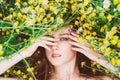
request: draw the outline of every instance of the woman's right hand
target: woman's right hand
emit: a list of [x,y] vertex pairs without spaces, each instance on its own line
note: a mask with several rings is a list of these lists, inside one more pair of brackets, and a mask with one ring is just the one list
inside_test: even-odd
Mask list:
[[39,46],[43,47],[47,50],[51,50],[50,47],[50,46],[55,45],[57,44],[53,43],[57,40],[56,39],[48,37],[40,37],[39,39],[35,40],[35,42],[27,48],[26,49],[22,49],[20,52],[19,54],[19,52],[14,54],[13,55],[11,58],[3,60],[4,61],[0,61],[0,68],[1,66],[0,71],[0,75],[6,71],[8,69],[23,59],[32,56],[30,55],[34,55],[33,54]]
[[20,53],[24,58],[32,56],[33,54],[39,46],[42,47],[43,47],[48,50],[50,51],[51,50],[49,46],[55,45],[57,44],[53,42],[57,41],[59,40],[51,37],[44,36],[46,37],[41,37],[36,40],[35,41],[33,44],[26,49],[24,50]]

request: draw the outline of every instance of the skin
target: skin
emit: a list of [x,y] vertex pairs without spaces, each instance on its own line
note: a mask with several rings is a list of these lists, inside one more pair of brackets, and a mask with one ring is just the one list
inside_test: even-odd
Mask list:
[[[106,61],[104,57],[91,49],[88,45],[80,43],[78,43],[77,39],[79,36],[79,35],[73,32],[70,32],[68,26],[69,26],[68,24],[66,28],[62,28],[61,30],[55,31],[53,37],[47,37],[49,36],[41,37],[35,40],[35,43],[34,43],[25,50],[22,50],[18,55],[17,53],[13,55],[13,57],[7,60],[4,60],[0,62],[1,69],[0,70],[1,74],[6,70],[23,59],[24,58],[26,58],[32,56],[33,54],[39,46],[44,47],[45,49],[47,58],[52,65],[54,66],[55,70],[50,79],[50,80],[54,79],[55,80],[85,80],[86,78],[86,77],[79,75],[82,74],[78,72],[78,67],[75,66],[76,58],[76,51],[79,52],[80,52],[90,59],[100,64],[106,68],[110,69],[111,70],[117,70],[111,64]],[[101,80],[112,80],[110,77],[103,77],[105,76],[98,78],[94,78],[88,79],[86,80],[100,80],[100,79],[101,78]],[[51,58],[52,54],[59,54],[62,56],[59,58]],[[18,80],[17,78],[16,80]]]
[[[73,79],[73,78],[77,80],[79,79],[77,79],[79,76],[78,68],[75,66],[76,58],[76,51],[73,51],[72,49],[72,45],[67,41],[70,41],[69,36],[70,35],[69,28],[64,28],[58,31],[56,31],[52,34],[55,34],[52,36],[56,39],[58,39],[58,41],[53,42],[58,45],[48,46],[52,49],[51,51],[47,50],[46,49],[46,54],[47,58],[54,67],[55,69],[54,74],[51,74],[54,76],[51,76],[51,80],[54,79],[64,80]],[[58,54],[62,56],[60,57],[54,58],[53,59],[52,54]]]
[[[47,50],[46,51],[46,55],[48,59],[52,64],[53,65],[56,67],[59,66],[63,65],[67,63],[72,60],[76,59],[76,52],[72,50],[72,45],[68,42],[69,40],[68,39],[70,32],[69,33],[68,29],[66,29],[62,30],[66,33],[61,34],[62,31],[58,31],[54,32],[53,38],[54,37],[56,39],[58,39],[58,41],[53,42],[57,45],[49,46],[51,50],[52,49],[51,51]],[[58,54],[62,56],[59,58],[52,58],[52,54]]]

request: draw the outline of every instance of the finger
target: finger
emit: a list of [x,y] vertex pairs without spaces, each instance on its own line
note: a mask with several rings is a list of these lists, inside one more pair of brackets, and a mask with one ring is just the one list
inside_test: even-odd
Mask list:
[[72,32],[71,31],[71,35],[76,36],[74,37],[79,37],[79,34]]
[[69,41],[70,44],[77,47],[84,49],[87,48],[82,44],[77,42],[71,41]]
[[41,37],[40,39],[44,40],[53,41],[58,41],[60,39],[57,39],[49,37]]
[[78,38],[71,35],[69,35],[69,38],[72,40],[77,42],[78,40],[77,41]]
[[72,51],[73,49],[74,51],[84,53],[86,51],[84,49],[75,47],[72,47]]
[[90,48],[90,45],[88,43],[84,44],[78,42],[78,38],[77,38],[73,36],[69,35],[69,38],[74,41],[85,46]]
[[47,41],[43,40],[45,41],[41,40],[36,41],[39,43],[43,43],[47,45],[56,45],[58,44],[53,42]]
[[48,46],[43,43],[36,43],[37,46],[39,46],[43,47],[48,50],[51,51],[51,50]]
[[51,51],[51,50],[47,45],[43,45],[43,47],[49,51]]

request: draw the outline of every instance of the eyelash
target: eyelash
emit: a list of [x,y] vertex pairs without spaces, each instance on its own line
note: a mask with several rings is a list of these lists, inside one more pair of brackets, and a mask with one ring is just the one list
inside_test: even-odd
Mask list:
[[65,37],[61,37],[60,40],[61,41],[67,41],[69,39]]

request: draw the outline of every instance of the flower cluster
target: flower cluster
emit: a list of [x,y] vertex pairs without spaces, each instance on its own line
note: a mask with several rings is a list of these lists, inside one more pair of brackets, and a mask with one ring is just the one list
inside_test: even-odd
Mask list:
[[[118,0],[67,0],[24,0],[26,1],[21,0],[17,0],[14,2],[8,2],[5,0],[1,0],[0,3],[1,7],[0,18],[0,60],[11,55],[16,52],[17,52],[21,49],[26,47],[30,44],[34,42],[34,38],[35,39],[46,34],[48,31],[51,35],[53,30],[59,29],[65,25],[71,22],[78,26],[78,29],[76,29],[76,33],[77,32],[82,35],[78,39],[78,41],[84,44],[85,43],[89,44],[94,50],[99,52],[100,53],[104,56],[105,56],[108,61],[109,62],[117,68],[118,68],[118,72],[120,72],[120,25],[120,1]],[[73,24],[69,27],[74,28]]]
[[[109,1],[111,0],[103,0],[103,2],[97,2],[91,3],[89,1],[86,8],[86,5],[81,3],[81,7],[79,11],[79,12],[81,15],[77,17],[77,20],[75,20],[75,24],[81,27],[78,28],[78,32],[82,34],[82,37],[87,40],[88,43],[92,46],[95,51],[97,51],[106,57],[108,61],[114,65],[115,66],[119,68],[120,66],[120,35],[120,2],[117,0]],[[85,41],[81,38],[78,39],[78,40],[84,43]]]
[[[67,1],[60,1],[58,0],[54,1],[50,0],[52,1],[44,0],[27,0],[24,2],[20,0],[16,0],[13,7],[9,6],[11,4],[5,4],[5,1],[1,2],[1,4],[3,12],[1,13],[0,12],[1,17],[0,24],[0,31],[1,39],[0,44],[2,44],[4,55],[3,53],[0,57],[1,60],[3,57],[4,56],[8,56],[18,51],[22,48],[23,48],[33,42],[34,42],[34,39],[42,35],[43,35],[48,32],[51,33],[52,30],[57,29],[58,29],[64,25],[69,23],[72,19],[73,20],[76,15],[77,15],[75,11],[74,13],[74,8],[75,6],[71,8],[71,7],[69,8],[74,2],[72,1],[70,2],[66,0]],[[9,10],[5,12],[4,8],[3,8],[5,5],[9,5],[7,6]],[[3,13],[7,13],[5,14],[1,14]],[[77,5],[77,2],[74,3],[76,3]],[[66,13],[69,12],[71,13]]]
[[[79,4],[81,7],[79,11],[79,13],[82,15],[77,17],[77,20],[75,20],[75,24],[81,27],[78,28],[78,32],[81,33],[83,38],[81,38],[80,38],[77,40],[83,43],[87,42],[86,41],[82,39],[86,39],[88,43],[92,46],[94,50],[99,52],[100,53],[104,56],[105,56],[108,61],[113,65],[119,69],[118,72],[120,72],[120,36],[119,38],[120,34],[120,4],[119,0],[104,0],[100,2],[98,1],[94,1],[93,3],[89,2],[86,8],[86,5],[81,3],[82,4]],[[85,1],[87,0],[83,0]]]

